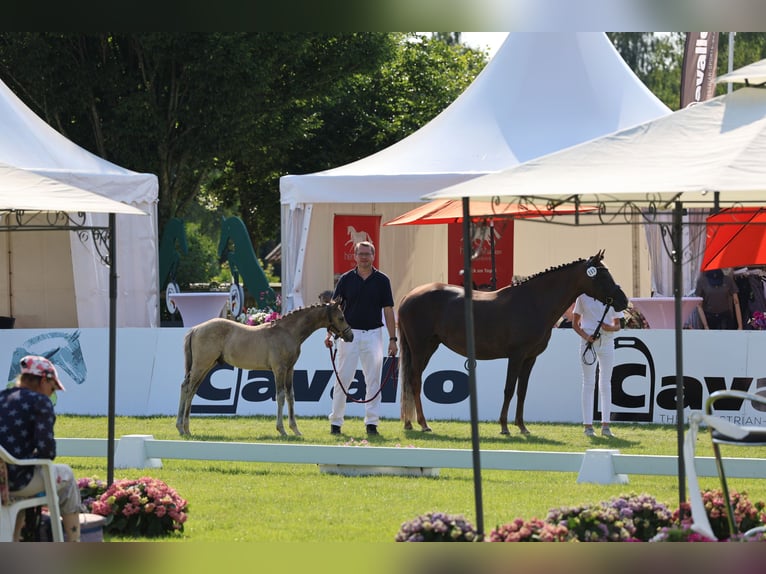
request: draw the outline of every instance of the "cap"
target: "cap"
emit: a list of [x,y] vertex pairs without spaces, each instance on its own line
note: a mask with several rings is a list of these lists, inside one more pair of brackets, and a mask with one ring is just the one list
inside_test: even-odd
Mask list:
[[56,369],[48,359],[41,356],[29,355],[22,358],[20,362],[21,370],[21,374],[28,374],[46,377],[53,380],[55,387],[60,390],[65,390],[64,386],[59,380]]

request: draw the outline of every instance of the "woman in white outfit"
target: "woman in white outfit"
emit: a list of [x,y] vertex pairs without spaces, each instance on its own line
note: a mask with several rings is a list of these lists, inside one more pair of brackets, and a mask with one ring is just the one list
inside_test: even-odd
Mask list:
[[[614,333],[620,330],[622,314],[614,309],[587,295],[583,294],[578,297],[575,303],[573,314],[573,328],[581,338],[580,351],[582,370],[581,405],[585,436],[594,436],[593,423],[594,399],[597,365],[599,376],[599,393],[601,402],[602,422],[601,434],[606,437],[614,437],[609,427],[611,408],[611,381],[614,357]],[[593,338],[600,323],[597,336]]]

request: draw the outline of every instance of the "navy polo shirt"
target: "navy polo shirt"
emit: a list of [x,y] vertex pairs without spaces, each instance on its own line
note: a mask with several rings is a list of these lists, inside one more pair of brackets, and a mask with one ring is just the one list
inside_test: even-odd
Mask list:
[[355,268],[340,276],[333,295],[334,300],[343,300],[344,317],[352,329],[367,330],[375,329],[383,326],[382,311],[383,307],[393,307],[393,296],[389,279],[385,274],[374,268],[372,274],[364,280]]

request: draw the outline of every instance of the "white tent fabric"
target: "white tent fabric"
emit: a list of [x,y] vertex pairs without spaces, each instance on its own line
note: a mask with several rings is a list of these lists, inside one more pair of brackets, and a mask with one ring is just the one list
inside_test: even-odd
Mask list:
[[[652,202],[661,208],[678,198],[688,207],[713,206],[714,192],[720,192],[720,205],[766,201],[766,112],[766,88],[742,88],[733,92],[625,130],[620,131],[467,183],[449,187],[427,197],[432,198],[472,197],[476,198],[501,197],[516,201],[520,197],[534,197],[543,202],[554,197],[567,198],[577,194],[584,203],[632,201],[644,207]],[[703,245],[699,226],[685,228],[683,293],[692,292],[699,271]],[[670,274],[669,259],[665,253],[659,253],[667,281]],[[698,211],[690,215],[699,221],[703,219]]]
[[[307,270],[310,261],[319,260],[322,266],[331,267],[332,210],[318,213],[320,205],[335,204],[333,210],[351,211],[350,204],[369,206],[367,213],[381,213],[386,204],[399,203],[398,210],[383,215],[389,219],[406,211],[428,193],[533,159],[596,137],[670,113],[669,109],[638,80],[603,33],[511,33],[497,53],[467,90],[431,122],[407,138],[371,156],[337,168],[313,174],[283,176],[280,181],[282,211],[283,295],[289,308],[300,306],[321,290],[331,287],[332,275],[322,274],[318,266]],[[429,266],[442,264],[432,248],[444,251],[444,239],[430,239],[429,262],[414,263],[410,253],[423,247],[415,236],[400,245],[409,256],[384,260],[382,266],[399,279],[407,275],[396,266]],[[393,249],[385,233],[381,233],[382,253]],[[426,274],[433,280],[440,274],[432,272]],[[400,287],[405,292],[418,283]],[[315,225],[325,231],[317,235]],[[397,233],[416,233],[413,229]]]
[[56,180],[4,164],[0,161],[0,213],[11,210],[34,211],[52,211],[102,213],[117,213],[139,215],[147,215],[146,213],[134,207]]
[[763,59],[718,77],[716,83],[747,83],[751,85],[761,84],[766,82],[766,59]]
[[478,179],[446,188],[426,196],[430,199],[466,197],[482,198],[501,197],[515,198],[528,196],[542,198],[577,196],[585,203],[630,200],[644,204],[650,201],[672,202],[676,199],[693,203],[711,203],[714,192],[722,192],[721,196],[727,203],[761,201],[766,197],[766,111],[766,89],[743,88],[628,129],[622,130]]
[[[153,327],[157,325],[159,304],[158,284],[157,215],[158,180],[154,175],[133,172],[105,160],[78,146],[57,132],[29,109],[5,84],[0,81],[0,124],[4,130],[0,142],[0,162],[16,168],[61,182],[132,206],[149,215],[145,217],[129,217],[124,213],[116,216],[117,249],[116,254],[119,283],[117,322],[119,327]],[[103,327],[109,325],[109,269],[101,263],[94,251],[92,241],[82,241],[76,233],[70,233],[71,263],[77,313],[77,327]],[[43,189],[38,187],[30,191],[28,209],[48,210],[59,206],[47,202]],[[89,209],[88,224],[107,227],[108,218],[103,212],[121,213],[113,209]],[[0,204],[0,210],[11,205]],[[74,204],[62,211],[71,211]],[[18,241],[13,247],[21,249]]]

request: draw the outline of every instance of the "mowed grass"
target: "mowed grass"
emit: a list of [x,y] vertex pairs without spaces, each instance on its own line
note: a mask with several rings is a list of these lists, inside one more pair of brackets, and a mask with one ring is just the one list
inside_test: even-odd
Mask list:
[[[115,480],[149,475],[163,480],[189,501],[189,518],[183,534],[168,540],[188,541],[309,542],[392,542],[402,523],[430,510],[463,515],[476,526],[476,511],[473,470],[442,468],[437,478],[380,476],[356,477],[322,474],[316,465],[211,461],[164,460],[161,469],[115,469]],[[552,507],[597,502],[628,493],[649,493],[674,510],[678,505],[678,477],[630,475],[628,485],[577,484],[577,473],[481,470],[484,531],[517,518],[543,518]],[[674,425],[612,424],[616,439],[584,438],[581,425],[528,423],[531,435],[522,437],[513,426],[511,436],[500,436],[497,422],[480,422],[479,431],[481,449],[582,452],[589,448],[615,448],[625,454],[677,455],[677,435]],[[331,436],[326,417],[299,418],[302,437],[278,437],[272,417],[204,417],[191,418],[191,440],[330,445],[355,444],[367,439],[361,418],[347,418],[342,437]],[[471,427],[467,421],[431,421],[433,432],[404,431],[399,420],[383,420],[380,425],[381,437],[370,441],[369,446],[471,449]],[[179,440],[174,417],[116,417],[115,437],[130,434],[150,434],[156,439]],[[106,438],[107,418],[59,415],[56,425],[57,437]],[[77,477],[106,477],[106,459],[60,456],[60,461],[71,465]],[[747,492],[752,500],[766,500],[766,479],[730,479],[730,488]],[[728,447],[723,455],[734,457],[763,457],[764,449]],[[705,431],[699,435],[697,456],[713,456],[708,435]],[[716,477],[699,477],[701,489],[720,487]]]

